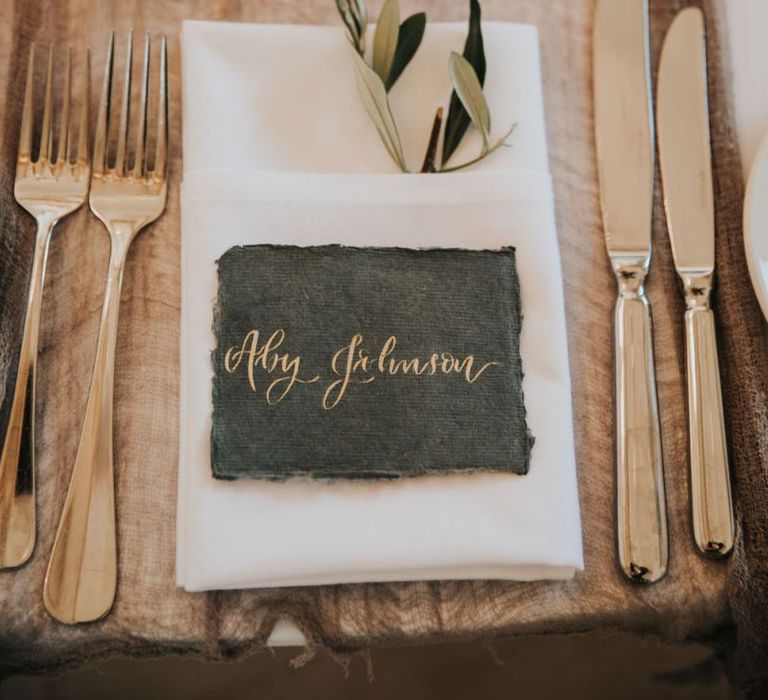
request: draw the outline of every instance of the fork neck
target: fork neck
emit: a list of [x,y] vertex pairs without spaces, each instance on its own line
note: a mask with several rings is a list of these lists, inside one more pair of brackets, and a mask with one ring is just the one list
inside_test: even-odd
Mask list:
[[136,234],[136,227],[132,222],[126,221],[111,221],[107,223],[107,227],[110,233],[111,244],[110,267],[124,263],[129,248]]
[[37,213],[36,218],[37,223],[36,240],[38,248],[47,246],[53,229],[58,221],[59,217],[50,212]]
[[29,332],[31,340],[28,345],[32,350],[33,356],[32,361],[33,367],[36,354],[39,320],[43,293],[46,265],[52,230],[59,218],[51,215],[36,215],[37,226],[34,255],[32,261],[32,268],[30,274],[24,337],[27,344],[26,337]]
[[61,217],[61,213],[52,207],[34,205],[27,208],[27,211],[34,216],[37,224],[37,237],[38,241],[48,237],[54,227]]

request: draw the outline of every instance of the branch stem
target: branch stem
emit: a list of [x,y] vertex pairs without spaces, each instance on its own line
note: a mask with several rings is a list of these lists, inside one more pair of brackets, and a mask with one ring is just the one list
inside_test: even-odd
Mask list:
[[436,112],[431,131],[429,140],[422,167],[420,173],[433,173],[439,171],[436,164],[437,150],[443,116],[443,108],[439,107]]
[[474,165],[506,144],[507,139],[509,138],[516,128],[518,124],[514,123],[507,133],[492,145],[486,149],[485,147],[480,155],[470,160],[455,166],[447,167],[441,169],[436,172],[445,173],[454,172],[468,167]]

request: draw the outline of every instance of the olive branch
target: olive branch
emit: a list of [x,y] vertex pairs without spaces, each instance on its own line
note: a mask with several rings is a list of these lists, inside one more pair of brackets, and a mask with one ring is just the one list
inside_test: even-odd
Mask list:
[[[364,0],[336,0],[338,10],[346,29],[348,39],[355,50],[354,63],[359,93],[384,146],[392,159],[402,172],[409,173],[396,124],[387,95],[416,53],[422,40],[426,25],[426,15],[422,12],[411,15],[401,23],[398,0],[386,0],[379,15],[374,34],[371,62],[366,61],[367,11]],[[478,0],[470,0],[469,26],[463,53],[450,52],[449,67],[453,89],[443,130],[443,107],[437,107],[421,172],[453,172],[473,165],[505,145],[515,128],[515,124],[499,139],[491,142],[491,116],[483,90],[486,68],[486,62],[481,24],[481,9]],[[451,165],[450,160],[471,124],[479,131],[483,140],[479,155],[465,162]],[[443,137],[440,159],[437,154],[441,133]]]

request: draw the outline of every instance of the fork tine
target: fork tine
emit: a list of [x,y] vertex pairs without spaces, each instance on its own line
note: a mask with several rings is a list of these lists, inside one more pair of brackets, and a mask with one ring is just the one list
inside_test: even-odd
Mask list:
[[145,35],[144,52],[143,71],[141,87],[140,110],[138,117],[137,124],[135,153],[133,171],[133,176],[137,178],[142,177],[145,171],[144,156],[145,156],[146,138],[147,106],[150,62],[150,35],[147,31]]
[[59,137],[55,161],[56,165],[60,165],[68,159],[69,123],[70,100],[71,84],[71,47],[68,47],[65,65],[65,82],[60,119]]
[[33,117],[33,82],[35,45],[33,42],[30,47],[26,80],[24,101],[18,151],[18,160],[21,162],[27,162],[31,161],[32,145]]
[[115,34],[113,29],[110,37],[105,65],[99,109],[97,120],[93,159],[93,173],[102,173],[106,168],[106,157],[108,130],[108,124],[110,113],[110,105]]
[[87,165],[88,161],[88,129],[89,113],[90,91],[90,49],[86,49],[85,56],[84,81],[79,120],[79,131],[77,153],[77,163],[83,165]]
[[160,82],[158,106],[158,130],[156,144],[154,171],[155,176],[164,178],[166,173],[167,161],[168,119],[168,96],[167,73],[167,42],[166,37],[164,34],[161,41],[160,72]]
[[130,106],[132,63],[133,41],[133,33],[131,29],[128,34],[128,42],[127,47],[125,73],[123,87],[122,106],[118,134],[116,161],[115,166],[115,170],[118,175],[125,175],[126,151]]
[[43,118],[40,140],[40,146],[38,160],[40,162],[45,162],[48,158],[51,149],[52,141],[52,111],[53,55],[53,44],[49,48],[48,62],[46,78]]

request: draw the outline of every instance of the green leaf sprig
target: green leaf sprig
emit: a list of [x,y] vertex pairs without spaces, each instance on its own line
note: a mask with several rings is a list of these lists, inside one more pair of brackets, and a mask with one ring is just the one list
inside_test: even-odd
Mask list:
[[[402,172],[408,172],[395,120],[388,99],[388,94],[418,50],[426,28],[426,15],[422,12],[410,16],[401,23],[398,0],[386,0],[379,15],[374,36],[371,64],[365,60],[366,46],[367,12],[364,0],[336,0],[338,10],[347,31],[347,36],[355,51],[355,71],[362,100],[387,152]],[[463,54],[452,52],[449,58],[449,69],[453,87],[443,134],[443,145],[440,163],[436,162],[443,117],[443,107],[438,108],[431,128],[429,142],[421,172],[452,172],[473,165],[505,145],[516,126],[511,127],[503,137],[491,143],[491,116],[483,90],[486,68],[481,22],[481,9],[478,0],[470,0],[469,26]],[[482,143],[480,155],[470,160],[453,166],[447,165],[471,124],[480,131]]]

